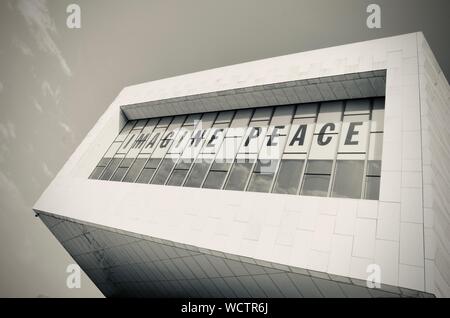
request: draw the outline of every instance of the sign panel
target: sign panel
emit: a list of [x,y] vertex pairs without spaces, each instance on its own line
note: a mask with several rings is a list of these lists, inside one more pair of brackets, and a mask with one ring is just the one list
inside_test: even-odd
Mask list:
[[[368,191],[347,185],[345,177],[351,182],[365,185],[362,174],[368,163],[379,165],[381,160],[384,110],[381,99],[373,99],[340,101],[271,107],[157,118],[146,120],[131,121],[126,124],[95,169],[91,178],[106,178],[107,174],[102,174],[102,169],[107,169],[108,158],[142,159],[136,163],[143,164],[143,158],[150,158],[144,169],[145,176],[133,180],[144,180],[148,183],[182,185],[181,175],[199,179],[195,184],[202,185],[201,179],[207,176],[207,186],[227,184],[226,178],[231,178],[231,184],[248,185],[248,191],[270,191],[272,182],[277,184],[277,191],[284,189],[283,182],[289,182],[289,192],[320,195],[357,196]],[[307,167],[299,171],[287,171],[288,167]],[[331,169],[321,171],[315,168],[325,164]],[[269,170],[260,168],[264,162],[274,168]],[[292,181],[305,188],[294,190]],[[141,166],[131,167],[129,171],[140,171]],[[350,165],[361,168],[354,170],[350,169]],[[179,161],[187,164],[174,166]],[[228,163],[221,166],[216,163]],[[251,177],[248,182],[243,179]],[[332,193],[326,190],[332,188]]]

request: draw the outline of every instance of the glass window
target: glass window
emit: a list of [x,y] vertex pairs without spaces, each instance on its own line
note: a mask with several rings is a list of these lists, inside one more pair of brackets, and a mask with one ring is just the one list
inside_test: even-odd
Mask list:
[[378,200],[379,198],[380,178],[381,177],[372,177],[370,176],[366,178],[365,191],[364,199],[374,200]]
[[307,165],[306,172],[309,174],[331,174],[332,166],[332,161],[330,160],[309,160]]
[[181,186],[188,172],[188,170],[174,170],[172,174],[167,183],[167,185],[176,186]]
[[381,174],[381,160],[368,160],[367,165],[367,173],[365,173],[369,176],[380,176]]
[[192,159],[180,159],[177,163],[175,169],[180,169],[189,170],[192,164]]
[[306,171],[303,182],[301,193],[302,195],[323,196],[328,196],[328,191],[329,183],[331,178],[332,160],[309,160],[306,167]]
[[[129,121],[91,172],[89,178],[116,181],[230,190],[280,193],[281,194],[327,196],[353,198],[378,199],[381,173],[381,157],[383,141],[384,98],[350,99],[295,105],[269,106],[237,110],[203,113]],[[356,130],[354,137],[344,150],[339,143],[351,134],[347,126],[351,123],[363,122],[365,130]],[[269,140],[279,144],[282,150],[275,153],[268,150]],[[363,147],[360,142],[357,148],[347,148],[356,141],[356,131],[359,139],[368,143]],[[212,144],[206,144],[215,136]],[[366,130],[368,136],[360,134]],[[131,146],[131,152],[124,151]]]
[[304,164],[304,160],[282,160],[280,166],[276,181],[272,192],[275,193],[296,194],[300,183],[300,180]]
[[221,189],[227,173],[226,171],[210,171],[207,177],[203,186],[203,188],[217,189]]
[[99,163],[98,166],[105,167],[107,166],[111,159],[112,158],[102,158]]
[[94,169],[94,170],[89,177],[89,179],[99,179],[101,175],[105,169],[106,165],[107,167],[112,158],[108,157],[103,157],[105,158],[101,158],[98,164]]
[[165,117],[161,118],[157,126],[158,127],[167,127],[171,122],[173,118],[174,117]]
[[228,179],[226,184],[225,189],[230,190],[238,190],[243,191],[245,188],[246,183],[251,170],[253,166],[253,162],[235,162],[231,170],[230,175]]
[[231,127],[233,128],[238,127],[247,127],[248,123],[253,112],[253,110],[251,109],[242,109],[237,111],[230,126]]
[[336,171],[332,193],[332,197],[357,198],[361,198],[362,185],[364,170],[364,160],[338,160],[336,163]]
[[138,178],[136,182],[139,183],[149,183],[158,165],[161,160],[160,158],[150,158],[145,165],[145,166]]
[[260,108],[256,108],[254,112],[251,120],[253,121],[257,121],[270,120],[272,114],[273,108],[274,107],[264,107]]
[[228,171],[229,167],[230,167],[231,163],[227,162],[215,161],[212,166],[211,169],[211,170],[220,171]]
[[349,100],[346,102],[344,115],[370,114],[370,99],[352,99],[354,100]]
[[379,200],[380,175],[381,177],[381,160],[367,160],[367,168],[365,185],[365,189],[364,198],[372,200]]
[[134,158],[125,158],[125,160],[124,158],[120,164],[120,167],[129,168],[133,162],[134,160]]
[[156,169],[154,168],[144,168],[138,178],[136,182],[137,183],[149,183]]
[[330,175],[305,175],[301,193],[302,195],[321,196],[327,196],[328,192],[328,188],[330,179]]
[[145,168],[151,168],[156,169],[158,166],[161,160],[161,158],[150,158],[147,162],[145,166]]
[[192,159],[180,159],[177,163],[167,183],[169,185],[178,186],[182,186],[185,178],[190,168],[192,163]]
[[296,118],[308,118],[315,117],[317,116],[318,104],[319,103],[308,103],[306,104],[301,104],[297,106],[296,112],[294,116]]
[[128,168],[123,167],[119,167],[115,172],[112,178],[111,177],[111,181],[121,181],[126,172],[127,172]]
[[193,187],[200,187],[202,184],[204,178],[208,170],[210,165],[210,160],[200,159],[194,163],[188,178],[184,185],[184,186]]
[[105,168],[104,166],[98,166],[94,168],[94,170],[89,177],[89,179],[99,179],[101,175]]
[[111,179],[111,181],[121,181],[128,169],[131,165],[134,159],[130,158],[124,158],[117,169]]
[[253,172],[248,186],[247,191],[260,192],[269,192],[271,187],[272,181],[273,180],[278,161],[279,160],[262,160],[258,159]]
[[229,163],[223,162],[219,162],[215,161],[212,165],[210,172],[209,172],[207,177],[203,186],[203,188],[220,189],[222,188],[225,179],[228,171],[231,164]]
[[251,178],[250,181],[247,191],[258,192],[269,192],[273,178],[273,174],[267,174],[253,173]]
[[102,180],[109,180],[122,160],[122,158],[113,158],[106,169],[105,170],[100,178]]
[[164,185],[171,171],[175,164],[176,159],[170,158],[165,158],[162,162],[157,172],[151,181],[151,184],[157,184]]
[[215,125],[217,123],[227,123],[231,121],[233,117],[234,113],[234,111],[224,111],[219,113],[215,121]]
[[130,168],[125,176],[122,181],[125,182],[133,182],[137,179],[136,178],[141,171],[143,167],[147,160],[146,158],[137,158]]

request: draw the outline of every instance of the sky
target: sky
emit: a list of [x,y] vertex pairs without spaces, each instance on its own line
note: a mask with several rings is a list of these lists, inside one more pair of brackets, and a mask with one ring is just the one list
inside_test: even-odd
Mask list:
[[[447,78],[450,74],[450,44],[448,40],[450,0],[339,0],[281,0],[277,1],[253,0],[199,0],[185,1],[159,0],[1,0],[0,5],[0,297],[102,297],[101,293],[86,275],[82,274],[81,289],[68,289],[66,267],[75,262],[32,211],[33,205],[65,162],[105,110],[125,86],[188,73],[270,57],[418,31],[423,32]],[[67,5],[77,3],[81,9],[81,29],[69,29],[66,25]],[[381,6],[381,29],[368,29],[366,8],[371,2]]]

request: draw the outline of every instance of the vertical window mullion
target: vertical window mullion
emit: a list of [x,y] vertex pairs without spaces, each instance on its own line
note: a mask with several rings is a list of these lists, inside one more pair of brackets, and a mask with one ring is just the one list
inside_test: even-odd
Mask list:
[[[312,140],[309,145],[307,153],[304,160],[304,163],[298,187],[296,194],[296,195],[300,195],[303,185],[306,173],[306,168],[308,163],[311,150],[313,144]],[[315,129],[317,124],[318,115],[321,109],[323,103],[319,103],[316,109],[315,121],[313,127],[312,126],[313,131],[313,133]],[[314,141],[314,133],[312,136],[312,137]],[[301,105],[296,106],[301,108]]]
[[[263,144],[261,148],[257,150],[259,152],[257,153],[248,177],[246,182],[245,187],[243,191],[248,191],[248,187],[253,173],[256,165],[258,161],[259,153],[261,150],[263,146]],[[267,129],[266,134],[263,139],[263,143],[264,143],[267,136],[267,132],[273,117],[275,111],[275,107],[274,106],[271,112],[271,116],[269,121],[267,125],[268,128]],[[251,124],[252,120],[250,120],[250,124],[249,125]]]
[[[187,181],[189,180],[192,173],[196,166],[198,157],[202,156],[201,155],[202,149],[200,149],[200,150],[196,157],[194,158],[192,158],[192,162],[190,167],[184,180],[182,186],[185,186]],[[212,129],[214,125],[212,122],[211,127],[205,128],[205,134],[207,134],[207,129]],[[215,116],[213,121],[215,122],[217,119],[219,115],[219,112],[217,112]],[[202,147],[203,148],[206,141],[206,138],[203,142]],[[202,184],[203,182],[203,180],[199,186],[200,188]],[[202,118],[203,120],[203,115]],[[194,131],[195,133],[195,128]]]
[[[214,158],[212,159],[207,172],[204,177],[202,182],[200,188],[203,188],[204,185],[208,176],[210,173],[214,163],[217,158],[217,154],[220,152],[220,148],[224,142],[226,137],[226,134],[228,130],[232,123],[232,122],[236,115],[237,111],[233,111],[233,113],[229,122],[228,121],[228,126],[225,130],[224,128],[224,136],[222,139],[221,143],[218,147],[215,154],[214,153]],[[225,183],[226,178],[225,180],[224,178],[222,185],[219,189],[222,189]],[[231,170],[231,166],[230,164],[229,170]],[[214,124],[213,126],[211,129],[215,128],[214,127]],[[219,118],[219,114],[220,114],[219,112],[218,116]]]
[[360,198],[363,199],[365,198],[366,187],[367,175],[367,170],[369,151],[370,147],[371,135],[371,127],[370,123],[372,122],[373,104],[373,99],[370,99],[370,111],[369,122],[368,141],[366,147],[364,167],[363,176],[362,189]]
[[[242,146],[245,141],[245,130],[244,132],[234,157],[231,161],[230,167],[225,178],[224,182],[222,186],[222,189],[226,189],[225,188],[229,180],[230,176],[235,164],[236,164],[236,158],[237,158],[239,154],[239,150]],[[255,110],[257,108],[253,108],[252,111],[251,115],[247,124],[247,129],[246,127],[247,130],[251,122],[252,117],[254,116]],[[241,191],[245,191],[245,187],[244,189]],[[230,137],[233,138],[238,138],[236,137]],[[231,122],[230,125],[231,127]]]
[[[154,148],[153,150],[150,154],[149,152],[149,156],[138,174],[137,175],[134,182],[137,183],[141,175],[146,168],[147,164],[152,158],[151,158],[154,151]],[[161,134],[163,137],[175,117],[173,116],[170,121],[167,125],[166,129]],[[157,122],[152,132],[156,130],[158,127],[158,126],[162,121],[164,117],[160,118],[159,117],[158,124]],[[150,139],[152,135],[150,133],[149,138]],[[152,176],[153,177],[156,170],[155,170]],[[144,146],[141,150],[145,148],[145,143]],[[149,181],[148,184],[151,180],[151,177]]]
[[[274,173],[270,187],[268,193],[272,193],[275,182],[278,176],[280,167],[284,152],[284,148],[285,149],[288,142],[288,138],[290,134],[290,132],[292,128],[292,124],[295,116],[296,108],[294,108],[289,124],[289,127],[286,132],[286,138],[285,143],[283,146],[283,151],[280,152],[280,157],[278,160],[277,165],[275,168]],[[272,117],[275,112],[275,108],[274,107],[274,112],[272,115]]]
[[336,173],[336,169],[337,157],[339,152],[339,148],[340,140],[342,137],[342,131],[344,115],[347,104],[347,101],[345,101],[342,111],[340,121],[340,129],[337,134],[337,147],[336,151],[334,155],[332,167],[331,172],[329,185],[327,197],[331,197],[331,193],[334,186],[334,182]]

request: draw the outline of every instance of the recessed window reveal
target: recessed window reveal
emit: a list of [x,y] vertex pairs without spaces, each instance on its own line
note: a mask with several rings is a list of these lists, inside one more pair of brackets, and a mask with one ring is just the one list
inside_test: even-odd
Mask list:
[[384,118],[384,98],[361,99],[246,109],[145,119],[129,121],[124,127],[93,171],[90,178],[104,180],[241,191],[370,199],[377,200],[379,195]]

